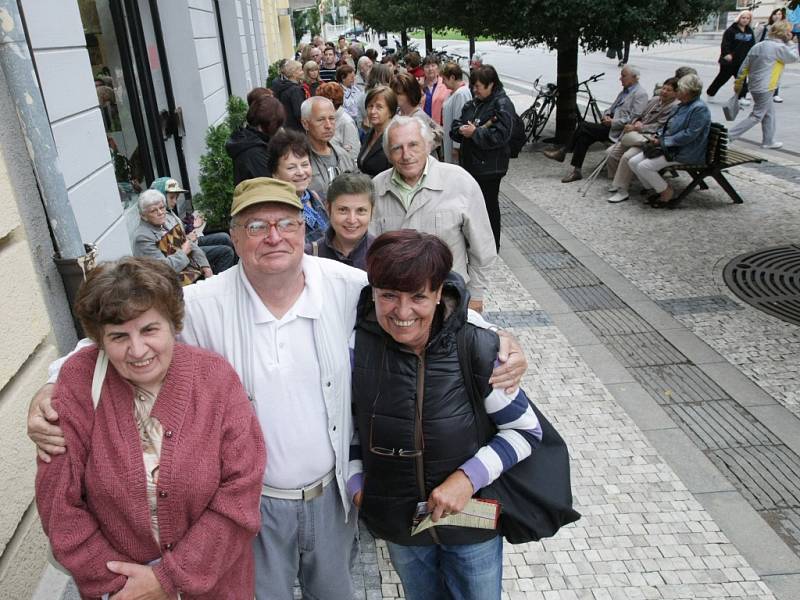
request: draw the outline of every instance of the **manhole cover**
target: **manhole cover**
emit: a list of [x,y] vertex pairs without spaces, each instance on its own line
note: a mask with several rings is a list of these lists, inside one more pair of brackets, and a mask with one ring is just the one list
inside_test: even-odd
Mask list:
[[785,321],[800,325],[800,246],[791,245],[772,248],[742,255],[732,260],[725,268],[723,274],[725,282],[737,297],[760,310]]

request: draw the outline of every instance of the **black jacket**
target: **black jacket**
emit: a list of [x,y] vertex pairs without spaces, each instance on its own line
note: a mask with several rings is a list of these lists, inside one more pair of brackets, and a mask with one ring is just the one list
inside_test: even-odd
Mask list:
[[[454,121],[449,132],[452,139],[460,144],[460,165],[476,178],[505,175],[508,169],[510,154],[509,143],[512,133],[514,114],[514,107],[502,88],[497,86],[489,97],[484,100],[476,98],[465,104],[460,117]],[[470,120],[478,127],[471,138],[465,138],[459,131],[459,127]]]
[[[486,440],[479,439],[474,411],[461,373],[456,344],[456,332],[466,326],[477,355],[472,357],[473,371],[481,393],[484,397],[491,391],[488,383],[498,348],[498,339],[495,333],[466,324],[468,295],[461,277],[452,272],[447,280],[424,355],[420,357],[391,338],[376,322],[371,286],[363,289],[358,308],[352,389],[364,471],[364,485],[360,515],[374,536],[403,545],[470,544],[485,541],[497,535],[496,531],[438,526],[414,536],[410,535],[411,523],[417,503],[427,500],[432,490],[476,453]],[[381,455],[376,449],[423,450],[419,457]],[[421,405],[421,420],[417,419],[417,405]]]
[[274,95],[284,106],[286,114],[285,126],[299,131],[304,132],[301,122],[301,106],[306,98],[304,89],[300,84],[288,79],[280,79],[273,83],[272,88]]
[[269,138],[259,130],[249,127],[245,127],[234,131],[225,146],[226,151],[233,161],[234,173],[234,186],[244,180],[256,177],[265,177],[270,176],[268,165],[268,148]]
[[367,132],[361,145],[357,161],[357,166],[361,172],[371,177],[375,177],[378,174],[392,167],[391,163],[388,160],[383,149],[382,139],[378,139],[367,151],[368,144],[373,134],[373,129],[369,129]]
[[[748,25],[743,33],[739,28],[736,22],[734,23],[724,31],[721,46],[720,63],[735,66],[737,70],[744,60],[748,52],[755,44],[755,35],[751,27]],[[729,54],[733,54],[733,58],[732,62],[723,61],[723,57]]]

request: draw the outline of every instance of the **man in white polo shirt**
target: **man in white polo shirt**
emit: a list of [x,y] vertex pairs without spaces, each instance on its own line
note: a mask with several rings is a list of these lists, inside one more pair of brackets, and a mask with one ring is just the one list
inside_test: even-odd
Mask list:
[[[344,600],[353,598],[350,563],[357,519],[346,491],[348,456],[352,434],[349,341],[355,322],[357,301],[367,280],[365,272],[334,261],[304,255],[304,225],[301,206],[293,185],[266,177],[242,181],[235,189],[231,213],[231,236],[241,263],[218,276],[184,289],[185,315],[181,341],[218,352],[233,364],[255,406],[267,445],[267,462],[261,504],[262,528],[255,545],[257,600],[291,600],[294,579],[298,577],[305,597]],[[49,404],[49,391],[44,389],[34,399],[29,416],[29,435],[42,447],[51,451],[60,444],[51,444],[60,434],[52,423],[57,418]],[[527,365],[518,344],[513,340],[501,350],[501,358],[511,359],[495,372],[497,387],[516,387]]]

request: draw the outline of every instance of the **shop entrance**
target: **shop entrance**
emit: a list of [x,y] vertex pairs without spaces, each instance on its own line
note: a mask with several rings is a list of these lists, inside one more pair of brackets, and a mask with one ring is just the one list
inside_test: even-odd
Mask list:
[[156,0],[78,0],[99,104],[102,114],[121,201],[126,208],[135,204],[139,193],[148,187],[156,177],[169,175],[180,180],[185,189],[189,189],[188,175],[182,148],[183,124],[180,108],[175,105]]

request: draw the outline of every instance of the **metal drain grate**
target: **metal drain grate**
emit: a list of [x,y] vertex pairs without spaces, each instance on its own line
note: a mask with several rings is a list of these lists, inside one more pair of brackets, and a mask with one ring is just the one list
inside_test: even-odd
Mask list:
[[772,248],[742,255],[732,260],[724,269],[723,276],[727,285],[737,297],[758,309],[780,319],[800,326],[800,246],[791,245]]

